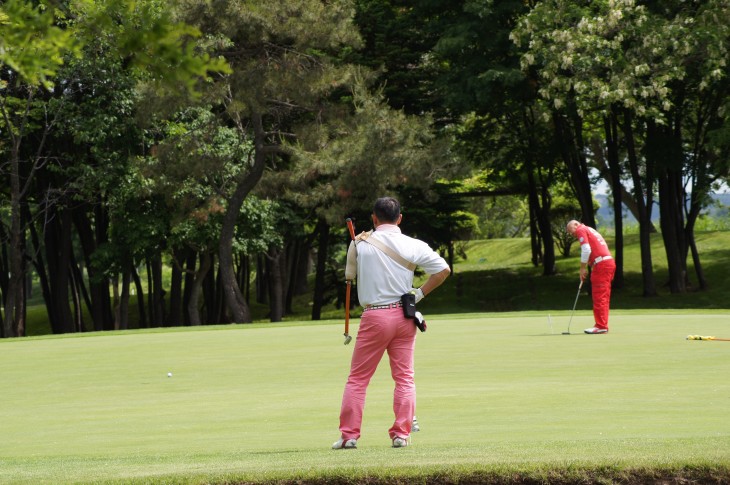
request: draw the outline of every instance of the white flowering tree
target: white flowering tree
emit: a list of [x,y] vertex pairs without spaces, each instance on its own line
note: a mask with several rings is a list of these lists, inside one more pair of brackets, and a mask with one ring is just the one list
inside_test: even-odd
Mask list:
[[[614,176],[614,194],[620,194],[617,184],[624,177],[632,186],[640,223],[644,293],[647,297],[656,293],[651,267],[650,220],[656,184],[658,188],[663,233],[670,271],[670,286],[673,292],[686,291],[686,256],[693,243],[692,227],[699,206],[687,200],[690,184],[692,199],[709,190],[711,182],[721,171],[722,162],[711,156],[712,148],[706,136],[708,130],[724,121],[723,115],[710,107],[722,100],[726,91],[728,31],[728,1],[680,2],[671,6],[657,2],[638,4],[633,0],[605,0],[586,3],[562,0],[550,0],[541,3],[522,19],[511,38],[525,50],[522,59],[522,69],[535,73],[539,82],[539,90],[566,148],[584,170],[583,162],[590,154],[585,147],[582,134],[586,129],[602,130]],[[603,121],[590,126],[591,119]]]

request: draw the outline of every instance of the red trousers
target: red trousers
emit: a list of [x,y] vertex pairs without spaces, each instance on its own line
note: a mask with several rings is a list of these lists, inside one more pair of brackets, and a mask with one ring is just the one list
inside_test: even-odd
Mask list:
[[416,394],[414,378],[414,357],[416,330],[413,320],[404,317],[402,308],[369,310],[364,312],[359,326],[351,363],[350,374],[344,391],[340,415],[340,428],[342,439],[360,439],[361,425],[367,387],[386,349],[390,360],[391,374],[395,384],[393,403],[395,419],[388,433],[391,439],[397,437],[406,438],[410,435],[412,420],[415,412]]
[[592,267],[590,279],[592,289],[593,311],[595,323],[595,327],[608,329],[609,309],[610,305],[611,285],[616,269],[616,265],[614,259],[604,260]]

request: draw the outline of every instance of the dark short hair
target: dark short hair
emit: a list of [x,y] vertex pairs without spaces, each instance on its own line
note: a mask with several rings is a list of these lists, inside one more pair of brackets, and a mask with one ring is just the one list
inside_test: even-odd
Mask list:
[[387,223],[387,222],[394,223],[397,221],[401,213],[400,203],[395,198],[389,197],[381,197],[376,200],[374,205],[373,212],[378,219],[382,222]]

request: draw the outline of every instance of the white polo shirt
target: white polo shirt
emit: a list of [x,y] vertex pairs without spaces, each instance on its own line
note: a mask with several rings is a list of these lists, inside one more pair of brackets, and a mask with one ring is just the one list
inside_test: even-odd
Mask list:
[[[411,290],[413,286],[414,272],[402,266],[376,247],[364,241],[360,241],[357,245],[357,288],[360,305],[377,305],[388,304],[399,301],[401,296]],[[419,266],[429,275],[438,273],[448,268],[448,263],[424,242],[402,234],[398,225],[382,224],[368,237],[374,237],[398,253],[405,259]]]

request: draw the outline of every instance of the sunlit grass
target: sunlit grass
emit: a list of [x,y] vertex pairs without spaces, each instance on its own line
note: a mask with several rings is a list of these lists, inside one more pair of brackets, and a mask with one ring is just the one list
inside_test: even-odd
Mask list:
[[[520,473],[530,477],[614,477],[641,472],[687,476],[730,475],[730,424],[726,418],[730,386],[722,377],[730,373],[729,342],[686,341],[687,334],[730,336],[728,312],[616,311],[612,317],[612,332],[606,336],[562,335],[570,312],[536,312],[495,315],[460,314],[429,317],[429,332],[419,335],[417,353],[418,416],[422,427],[410,449],[392,450],[386,432],[392,421],[392,384],[386,364],[377,371],[369,390],[363,433],[358,449],[349,453],[329,449],[337,437],[338,410],[353,346],[342,346],[341,322],[270,324],[124,332],[0,341],[0,415],[4,416],[0,445],[0,483],[216,483],[244,481],[410,477],[413,481],[435,476],[506,480]],[[580,309],[572,322],[574,333],[591,324],[590,310]]]

